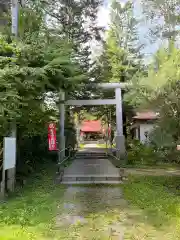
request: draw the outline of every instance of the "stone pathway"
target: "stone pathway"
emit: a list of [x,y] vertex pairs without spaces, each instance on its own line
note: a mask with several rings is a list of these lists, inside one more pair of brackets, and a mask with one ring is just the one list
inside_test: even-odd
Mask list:
[[[63,197],[59,202],[57,214],[53,231],[57,232],[59,237],[54,240],[131,240],[150,240],[163,239],[174,240],[177,238],[170,238],[164,235],[164,231],[157,229],[151,221],[146,212],[134,206],[129,205],[127,201],[123,198],[122,189],[121,190],[122,185],[98,185],[94,184],[92,185],[68,185],[67,189]],[[79,174],[84,173],[88,174],[88,171],[93,170],[89,173],[103,173],[104,170],[110,168],[112,171],[112,165],[108,160],[100,159],[94,159],[76,159],[72,165],[67,169],[66,174]],[[143,172],[131,168],[129,173],[135,170],[138,174]],[[89,163],[94,164],[93,168],[86,168]],[[91,153],[94,149],[94,144],[90,146]],[[150,170],[151,171],[147,173],[151,175],[154,170]]]
[[55,225],[52,231],[56,233],[54,240],[155,240],[159,239],[170,240],[178,240],[176,232],[173,232],[176,225],[172,221],[170,226],[166,221],[163,226],[159,225],[159,219],[156,223],[155,217],[152,218],[152,213],[148,217],[148,211],[145,211],[136,206],[129,204],[123,197],[121,186],[116,185],[114,186],[99,186],[69,186],[64,195],[59,202],[56,219],[55,220]]
[[123,240],[124,232],[124,228],[122,223],[123,219],[123,216],[121,216],[121,209],[128,205],[122,197],[122,192],[119,186],[114,187],[112,186],[96,186],[88,187],[76,186],[68,188],[66,192],[62,203],[59,207],[59,212],[56,221],[56,228],[60,230],[61,234],[61,239],[71,240],[75,239],[82,240],[98,240],[114,239]]
[[[120,213],[123,208],[128,205],[122,197],[122,192],[119,184],[113,185],[98,185],[94,184],[85,186],[83,185],[79,186],[69,184],[62,200],[59,204],[59,208],[56,220],[56,224],[55,229],[60,233],[59,239],[70,240],[107,240],[111,239],[116,240],[124,240],[124,228],[122,224],[122,220],[123,218]],[[70,166],[65,170],[63,178],[64,179],[75,176],[94,176],[94,178],[101,177],[107,177],[108,175],[119,178],[119,172],[106,157],[100,158],[93,158],[98,155],[92,153],[104,153],[104,149],[97,149],[95,144],[89,144],[85,146],[85,148],[80,150],[82,154],[81,158],[76,158]],[[83,157],[83,153],[84,152],[94,154],[87,157]],[[121,181],[117,181],[118,184]],[[110,181],[105,182],[109,183]]]
[[85,184],[98,183],[117,184],[122,183],[120,173],[118,169],[109,161],[105,152],[105,149],[95,148],[96,144],[87,144],[84,149],[79,150],[79,151],[70,166],[69,166],[64,170],[64,174],[62,178],[62,184],[81,184],[81,183]]

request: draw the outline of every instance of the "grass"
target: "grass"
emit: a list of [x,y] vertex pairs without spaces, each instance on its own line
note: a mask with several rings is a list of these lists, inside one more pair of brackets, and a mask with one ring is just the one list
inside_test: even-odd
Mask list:
[[79,148],[82,149],[84,149],[85,144],[79,144]]
[[180,170],[180,168],[179,164],[168,163],[164,163],[162,162],[163,163],[158,163],[154,165],[142,164],[128,164],[127,166],[127,164],[122,167],[128,168],[132,168],[147,169],[145,168],[152,169],[158,169],[173,170]]
[[[131,217],[129,223],[131,223],[134,227],[128,230],[127,235],[127,239],[161,239],[168,240],[180,239],[180,194],[179,196],[180,177],[153,177],[149,176],[147,177],[131,176],[127,184],[123,184],[124,196],[128,201],[130,205],[128,211]],[[139,237],[143,236],[142,238]]]
[[[111,149],[111,145],[109,144],[104,143],[100,144],[98,142],[97,147],[100,148],[107,148]],[[115,148],[115,145],[112,145],[112,148]]]
[[46,168],[51,170],[42,170],[41,174],[34,176],[32,180],[22,189],[17,191],[14,196],[11,197],[4,202],[0,204],[0,240],[37,240],[44,240],[55,239],[51,237],[55,234],[51,230],[53,226],[56,213],[57,205],[62,196],[64,192],[64,187],[57,185],[53,184],[53,177],[56,170],[48,167]]
[[153,169],[161,169],[173,171],[174,170],[180,170],[180,165],[175,163],[165,163],[161,162],[160,164],[160,162],[154,165],[142,164],[137,163],[133,164],[127,164],[127,159],[120,159],[120,160],[116,158],[112,157],[109,157],[109,159],[112,163],[112,164],[118,168],[123,167],[121,168],[140,169],[150,169],[148,170]]
[[107,143],[103,143],[101,144],[97,143],[97,148],[107,148],[109,146],[105,144]]

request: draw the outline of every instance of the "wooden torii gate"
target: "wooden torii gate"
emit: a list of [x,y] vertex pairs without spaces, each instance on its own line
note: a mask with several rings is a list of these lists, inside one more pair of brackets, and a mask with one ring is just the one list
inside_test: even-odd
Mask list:
[[[121,155],[124,155],[126,150],[125,147],[125,139],[123,133],[123,127],[122,106],[122,89],[123,89],[128,85],[125,83],[103,83],[97,85],[98,88],[107,89],[114,89],[115,93],[115,98],[113,99],[104,99],[84,100],[69,100],[65,101],[65,95],[62,91],[60,101],[61,99],[60,110],[60,148],[61,152],[65,147],[64,125],[65,123],[65,105],[71,106],[75,106],[102,105],[116,105],[116,128],[117,132],[116,139],[116,151],[118,159]],[[60,159],[64,158],[64,152],[61,153]]]

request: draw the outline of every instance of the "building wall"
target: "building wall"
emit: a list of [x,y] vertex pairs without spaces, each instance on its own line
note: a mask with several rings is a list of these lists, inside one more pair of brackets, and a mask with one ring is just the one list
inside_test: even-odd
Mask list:
[[140,140],[142,143],[146,143],[148,139],[148,137],[146,138],[145,134],[146,132],[150,133],[154,127],[154,124],[150,123],[152,124],[143,123],[141,124],[140,125]]

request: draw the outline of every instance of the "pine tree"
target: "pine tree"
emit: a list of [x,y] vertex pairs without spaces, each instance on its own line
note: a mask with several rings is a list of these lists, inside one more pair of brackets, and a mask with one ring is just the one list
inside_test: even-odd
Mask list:
[[52,22],[54,21],[57,23],[53,26],[59,34],[65,35],[69,42],[73,44],[73,48],[75,52],[76,56],[84,70],[87,71],[89,70],[89,64],[91,52],[90,49],[90,41],[93,39],[100,39],[100,28],[98,28],[96,22],[98,9],[102,1],[98,0],[91,1],[85,0],[80,1],[72,0],[68,1],[64,0],[57,0],[55,1],[43,1],[46,12],[51,16]]
[[[141,50],[142,46],[139,41],[137,29],[138,25],[138,21],[135,19],[133,11],[133,6],[132,2],[128,1],[123,8],[119,1],[113,0],[112,2],[110,15],[111,17],[111,21],[109,25],[109,29],[106,33],[105,41],[103,47],[102,54],[97,58],[97,63],[99,70],[99,80],[109,82],[124,82],[131,81],[134,76],[141,70],[142,66],[141,64],[142,58]],[[123,117],[124,123],[126,123],[128,112],[130,108],[124,105],[123,108]],[[111,115],[114,123],[115,121],[115,111],[114,107],[111,107]],[[108,93],[104,93],[104,97],[114,97],[113,91]],[[107,115],[107,109],[103,108],[100,113],[104,112],[105,115]],[[126,136],[126,124],[124,127],[124,133]]]
[[[77,83],[82,81],[85,78],[78,62],[75,58],[72,51],[71,46],[66,39],[53,34],[44,24],[42,10],[38,15],[38,9],[32,9],[27,6],[25,8],[20,10],[18,41],[17,43],[13,38],[10,40],[9,36],[0,36],[1,45],[0,48],[0,79],[1,99],[0,122],[2,130],[7,130],[7,124],[9,120],[16,119],[17,123],[23,120],[24,113],[30,108],[41,116],[41,105],[44,105],[44,99],[47,92],[52,91],[55,95],[59,90],[61,88],[71,91],[77,87]],[[31,16],[34,16],[33,20],[31,22]],[[37,114],[32,114],[29,116],[36,116]]]
[[[105,41],[102,54],[98,60],[106,76],[103,77],[107,80],[105,81],[117,82],[122,81],[122,82],[130,80],[135,72],[138,71],[141,65],[142,57],[141,51],[143,46],[139,42],[137,29],[138,23],[134,16],[133,11],[133,5],[130,1],[126,3],[124,7],[122,7],[120,2],[113,0],[111,7],[111,19],[110,28],[107,32],[106,40]],[[111,73],[106,73],[108,68],[108,71]]]

